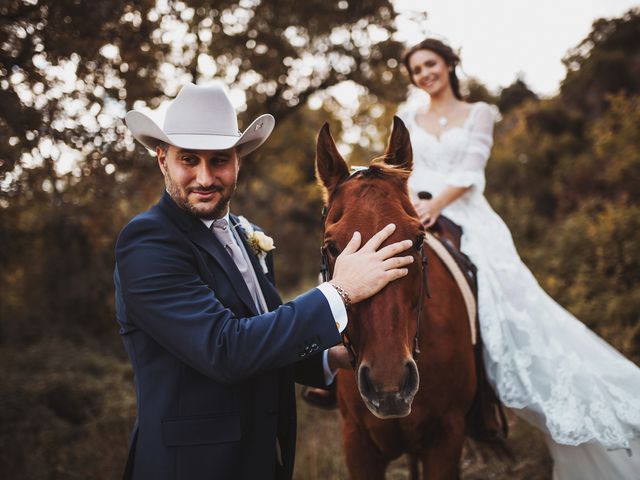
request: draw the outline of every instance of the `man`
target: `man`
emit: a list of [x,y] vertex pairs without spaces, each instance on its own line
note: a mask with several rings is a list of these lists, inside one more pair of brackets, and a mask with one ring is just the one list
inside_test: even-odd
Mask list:
[[[347,324],[346,306],[371,296],[393,280],[404,275],[412,257],[397,257],[412,244],[410,240],[378,248],[394,231],[389,225],[360,248],[360,237],[356,233],[336,261],[334,279],[283,305],[273,285],[272,257],[259,247],[269,244],[248,222],[229,214],[229,203],[234,191],[242,157],[259,147],[269,137],[275,122],[271,115],[261,115],[240,135],[234,110],[224,89],[220,85],[198,86],[190,84],[183,88],[167,110],[163,128],[141,112],[129,112],[125,120],[134,137],[156,153],[167,190],[158,204],[133,219],[122,231],[116,245],[115,281],[117,314],[121,334],[134,368],[138,416],[132,435],[125,479],[288,479],[292,476],[295,442],[295,413],[294,380],[320,386],[326,381],[321,352],[341,342],[339,333]],[[340,364],[339,352],[324,361],[334,367]]]

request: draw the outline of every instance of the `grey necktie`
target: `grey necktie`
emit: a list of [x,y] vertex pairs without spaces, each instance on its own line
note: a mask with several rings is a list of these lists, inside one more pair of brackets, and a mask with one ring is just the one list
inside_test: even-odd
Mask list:
[[214,221],[211,227],[212,231],[223,245],[233,260],[241,274],[248,288],[258,312],[263,313],[267,311],[265,300],[253,269],[247,255],[240,246],[238,242],[234,237],[232,228],[225,218]]
[[[233,231],[225,218],[213,221],[215,222],[210,226],[213,232],[221,243],[222,243],[241,273],[258,311],[263,313],[267,311],[266,302],[258,283],[257,278],[250,262],[247,256],[234,237]],[[279,440],[276,436],[276,458],[279,464],[283,466],[282,454]]]

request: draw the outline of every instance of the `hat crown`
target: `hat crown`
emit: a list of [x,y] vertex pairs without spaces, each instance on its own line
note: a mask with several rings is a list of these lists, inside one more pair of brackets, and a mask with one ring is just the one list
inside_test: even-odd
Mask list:
[[190,83],[184,86],[173,101],[169,104],[165,114],[162,127],[149,115],[141,111],[132,110],[126,113],[125,122],[136,140],[152,151],[163,145],[172,145],[182,149],[205,150],[226,150],[234,147],[239,156],[246,156],[264,143],[271,133],[276,121],[271,114],[260,115],[241,133],[238,129],[237,115],[225,87],[222,83],[212,83],[205,86],[199,86]]
[[223,86],[218,84],[200,86],[193,84],[187,84],[180,91],[167,110],[164,122],[164,131],[169,135],[189,134],[194,135],[224,135],[236,137],[240,136],[235,110]]

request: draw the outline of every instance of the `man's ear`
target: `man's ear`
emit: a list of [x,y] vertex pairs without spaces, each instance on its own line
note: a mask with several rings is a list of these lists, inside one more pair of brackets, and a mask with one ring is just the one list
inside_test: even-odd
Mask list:
[[242,158],[243,158],[239,153],[238,148],[233,147],[235,148],[233,149],[236,156],[237,172],[238,174],[242,163]]
[[409,132],[406,128],[402,120],[398,117],[394,115],[392,131],[388,146],[385,153],[386,157],[385,163],[405,169],[410,171],[412,168],[412,150]]
[[163,175],[165,174],[166,166],[166,154],[168,150],[168,146],[166,147],[162,145],[157,145],[156,148],[156,154],[159,166]]
[[328,123],[325,123],[318,134],[317,143],[316,158],[317,176],[320,182],[326,189],[329,196],[343,180],[349,177],[349,170],[347,164],[338,151],[331,135]]

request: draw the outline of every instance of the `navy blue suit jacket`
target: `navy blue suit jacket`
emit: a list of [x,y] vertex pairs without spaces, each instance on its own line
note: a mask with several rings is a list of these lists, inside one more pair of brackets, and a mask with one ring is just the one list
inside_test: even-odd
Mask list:
[[[116,245],[116,267],[114,275],[117,315],[124,344],[133,365],[138,414],[131,440],[125,478],[139,480],[288,479],[292,476],[296,430],[294,380],[313,385],[323,385],[320,351],[341,341],[327,301],[319,290],[314,289],[283,305],[273,285],[273,269],[265,276],[255,257],[246,245],[270,312],[258,315],[240,271],[215,236],[200,220],[179,208],[166,192],[160,202],[148,211],[137,216],[122,230]],[[276,463],[276,434],[281,446],[284,467]]]

